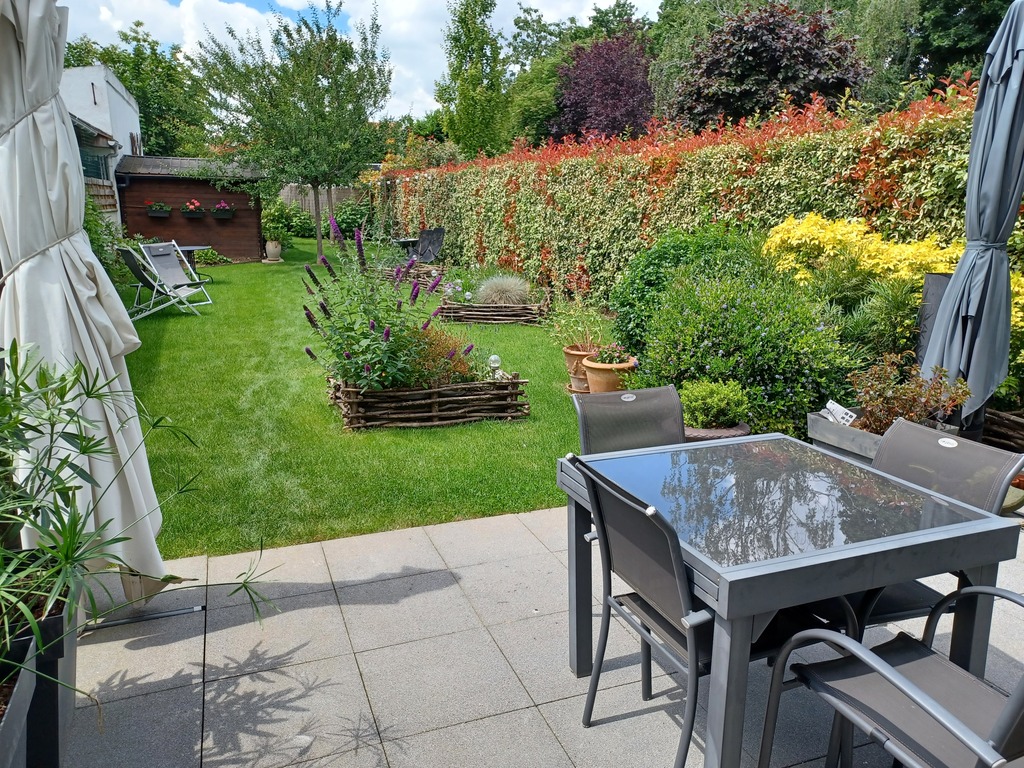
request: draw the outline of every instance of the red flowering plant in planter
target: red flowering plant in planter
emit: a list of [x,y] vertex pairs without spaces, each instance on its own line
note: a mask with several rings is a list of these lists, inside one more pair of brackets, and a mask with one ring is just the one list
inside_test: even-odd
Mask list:
[[434,320],[441,310],[430,308],[441,283],[440,275],[428,283],[409,277],[416,259],[396,268],[386,282],[360,270],[357,265],[364,260],[361,230],[355,230],[356,259],[344,261],[337,268],[324,256],[319,262],[327,276],[323,280],[312,266],[307,265],[304,283],[310,301],[303,308],[308,321],[321,342],[319,353],[306,346],[306,353],[323,366],[330,378],[364,390],[377,390],[410,387],[426,387],[487,379],[487,370],[472,354],[474,345],[447,330]]

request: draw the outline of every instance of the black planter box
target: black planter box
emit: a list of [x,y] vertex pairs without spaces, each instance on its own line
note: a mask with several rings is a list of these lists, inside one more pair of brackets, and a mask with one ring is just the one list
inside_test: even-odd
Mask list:
[[25,768],[28,764],[27,757],[29,738],[29,722],[31,707],[38,678],[35,672],[35,643],[30,639],[27,643],[14,645],[5,658],[0,659],[0,677],[6,677],[11,667],[7,659],[24,666],[17,674],[17,679],[6,711],[0,721],[0,768]]
[[205,211],[182,211],[183,217],[187,218],[196,219],[201,218],[205,215]]
[[235,212],[232,210],[215,210],[210,210],[211,217],[215,219],[220,219],[224,220],[233,218]]
[[170,211],[166,210],[148,210],[147,212],[149,217],[156,218],[168,218],[170,215]]

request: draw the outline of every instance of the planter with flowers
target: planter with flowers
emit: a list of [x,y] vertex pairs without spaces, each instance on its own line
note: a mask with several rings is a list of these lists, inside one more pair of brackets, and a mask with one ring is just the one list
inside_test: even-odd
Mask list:
[[530,412],[524,388],[527,381],[479,363],[473,344],[449,331],[436,321],[441,308],[430,311],[425,298],[437,292],[442,280],[440,274],[427,283],[411,276],[415,260],[395,268],[388,283],[358,269],[363,245],[360,230],[355,231],[357,258],[336,268],[326,257],[321,260],[322,273],[307,265],[305,285],[310,302],[304,308],[306,318],[321,341],[319,353],[307,346],[306,353],[324,367],[327,375],[329,400],[341,410],[346,428],[443,426],[489,419],[509,420],[523,418]]
[[582,363],[586,373],[589,392],[606,392],[620,390],[624,388],[622,376],[636,368],[637,364],[637,359],[628,353],[624,347],[616,342],[602,347],[595,353],[583,359]]
[[583,364],[584,359],[598,351],[602,347],[605,320],[597,311],[584,305],[579,300],[557,304],[549,317],[551,334],[561,346],[570,378],[568,389],[571,394],[582,394],[590,391],[587,372]]
[[161,201],[144,200],[144,203],[147,208],[147,213],[149,217],[156,218],[169,218],[171,210],[171,206]]
[[443,286],[443,297],[440,317],[454,322],[496,324],[538,324],[546,308],[543,302],[530,303],[534,293],[528,281],[518,275],[498,274],[485,279],[470,291],[460,278],[445,282]]
[[235,211],[235,207],[222,199],[210,209],[211,218],[224,220],[233,218]]
[[186,218],[202,218],[205,214],[205,210],[197,199],[193,198],[185,202],[181,207],[182,215]]

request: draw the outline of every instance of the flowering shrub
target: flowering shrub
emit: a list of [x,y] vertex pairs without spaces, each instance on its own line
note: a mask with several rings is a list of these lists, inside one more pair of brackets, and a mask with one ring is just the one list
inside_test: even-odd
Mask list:
[[194,198],[187,201],[182,205],[180,210],[183,212],[203,212],[203,208],[201,204],[197,199]]
[[[320,354],[308,346],[305,351],[311,358],[320,362],[331,377],[364,389],[433,386],[483,378],[471,354],[474,346],[433,322],[439,310],[429,311],[426,298],[436,292],[441,284],[440,275],[427,284],[409,277],[415,258],[395,269],[390,280],[383,282],[358,269],[357,262],[345,263],[338,270],[323,256],[321,262],[325,276],[307,265],[304,282],[310,301],[304,308],[306,318],[322,342]],[[356,237],[357,249],[362,249],[362,237]]]
[[606,345],[602,347],[592,356],[595,362],[603,364],[620,364],[629,363],[632,359],[632,357],[624,346],[616,342]]
[[213,206],[212,210],[217,211],[234,211],[236,207],[228,203],[223,199]]

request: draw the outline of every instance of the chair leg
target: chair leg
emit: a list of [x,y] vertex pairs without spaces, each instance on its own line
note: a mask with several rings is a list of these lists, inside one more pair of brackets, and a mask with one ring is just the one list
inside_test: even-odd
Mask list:
[[694,728],[697,704],[698,687],[699,677],[695,664],[691,661],[691,666],[687,673],[687,688],[685,712],[682,727],[682,731],[674,765],[674,768],[684,768]]
[[584,727],[590,727],[592,715],[609,633],[611,609],[609,603],[610,597],[606,597],[603,605],[600,632],[586,701],[582,721]]
[[[651,700],[653,696],[652,689],[652,670],[651,647],[649,643],[641,636],[640,642],[641,646],[640,649],[642,700],[646,701]],[[640,624],[645,631],[650,631],[647,626]]]
[[853,734],[853,725],[837,712],[834,715],[830,737],[829,746],[825,762],[825,768],[836,768],[840,766],[844,768],[852,768]]

